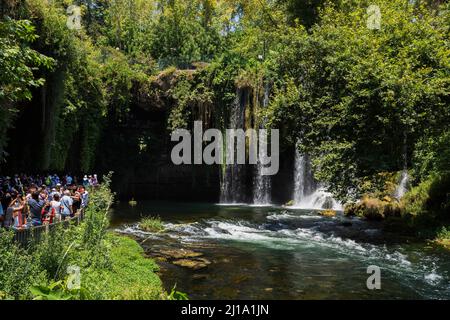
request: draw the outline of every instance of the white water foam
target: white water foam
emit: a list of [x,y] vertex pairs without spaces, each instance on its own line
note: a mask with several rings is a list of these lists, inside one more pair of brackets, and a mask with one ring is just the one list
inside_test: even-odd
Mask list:
[[333,198],[332,194],[328,192],[323,188],[318,188],[320,189],[315,190],[312,194],[304,196],[299,200],[295,201],[294,205],[289,207],[295,209],[305,209],[324,210],[326,206],[333,210],[339,211],[343,211],[343,206]]
[[432,285],[436,285],[440,283],[442,281],[443,277],[440,275],[434,272],[427,274],[424,277],[425,281],[430,284]]
[[214,205],[221,206],[249,206],[249,204],[247,203],[241,203],[235,202],[237,203],[217,203]]
[[[437,268],[434,260],[424,258],[420,255],[414,258],[414,264],[410,261],[408,256],[394,248],[389,249],[384,245],[377,245],[366,243],[359,243],[354,240],[340,237],[333,234],[326,234],[314,228],[306,228],[271,230],[266,229],[264,225],[255,225],[245,221],[223,220],[205,220],[207,221],[182,224],[165,223],[166,232],[161,235],[154,234],[139,230],[138,225],[126,226],[116,231],[135,235],[141,237],[160,239],[160,236],[168,236],[183,242],[195,242],[209,239],[245,242],[256,244],[277,250],[297,250],[301,248],[311,250],[327,249],[348,257],[355,257],[368,265],[375,264],[392,273],[402,276],[410,287],[414,288],[417,281],[438,288],[442,287],[443,282],[449,277],[445,274],[441,274]],[[282,216],[286,218],[299,217],[285,212],[281,214],[267,216],[272,217]],[[418,288],[418,292],[426,296],[433,297]],[[450,286],[445,290],[450,291]],[[437,291],[436,296],[440,296]]]
[[269,214],[266,218],[269,220],[281,221],[284,220],[291,220],[302,219],[307,220],[312,219],[310,220],[319,219],[324,219],[324,217],[319,215],[307,214],[296,214],[286,211],[284,211],[280,213],[273,213]]
[[309,155],[300,153],[297,145],[295,151],[294,185],[294,192],[293,197],[294,203],[292,208],[303,209],[313,209],[320,210],[324,209],[343,210],[342,205],[334,199],[331,193],[327,192],[323,185],[317,182],[314,177],[311,166]]
[[113,231],[124,234],[133,235],[139,237],[153,238],[155,239],[159,238],[157,234],[152,232],[148,232],[141,229],[139,229],[138,224],[133,224],[135,225],[126,225],[121,228],[117,228]]

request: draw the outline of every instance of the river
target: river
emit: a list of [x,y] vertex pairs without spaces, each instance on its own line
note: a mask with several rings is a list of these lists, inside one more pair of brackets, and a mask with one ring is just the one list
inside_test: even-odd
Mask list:
[[[280,207],[261,207],[206,204],[200,203],[177,203],[142,201],[133,207],[126,203],[118,203],[113,210],[111,220],[112,228],[119,232],[133,236],[140,242],[148,255],[156,258],[161,269],[160,276],[168,292],[176,284],[178,290],[187,293],[190,299],[450,299],[450,253],[443,249],[385,230],[382,223],[370,222],[357,218],[347,218],[340,213],[335,217],[322,217],[313,210],[297,210]],[[176,264],[163,253],[181,249],[188,250],[200,265],[197,270]],[[142,216],[158,216],[163,220],[166,230],[161,233],[144,232],[136,226]],[[368,276],[367,269],[371,264],[381,268],[381,290],[368,290],[366,283]]]

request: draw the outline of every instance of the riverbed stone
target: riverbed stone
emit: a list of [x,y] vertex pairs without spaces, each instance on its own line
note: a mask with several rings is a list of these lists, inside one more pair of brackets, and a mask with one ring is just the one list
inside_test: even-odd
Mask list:
[[155,252],[155,253],[163,256],[170,259],[182,259],[195,258],[199,257],[203,255],[203,253],[199,252],[192,251],[192,250],[180,248],[181,249],[172,248],[168,248],[170,249],[161,249]]
[[185,267],[190,269],[197,270],[205,268],[211,263],[210,261],[204,258],[198,258],[194,259],[180,259],[172,261],[173,264],[178,266]]

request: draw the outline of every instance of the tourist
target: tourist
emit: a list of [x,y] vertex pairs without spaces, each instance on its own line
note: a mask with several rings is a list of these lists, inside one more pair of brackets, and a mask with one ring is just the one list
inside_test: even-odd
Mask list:
[[[89,201],[89,195],[84,185],[76,186],[77,177],[69,174],[63,175],[61,180],[56,174],[50,175],[36,176],[21,174],[16,174],[11,177],[7,176],[0,176],[0,227],[8,228],[21,229],[30,225],[41,225],[42,222],[49,223],[57,222],[72,216],[80,209],[86,207]],[[85,178],[89,177],[87,185],[95,186],[98,185],[97,175],[86,175]]]
[[22,217],[22,224],[25,226],[23,227],[27,227],[28,218],[29,214],[29,207],[27,204],[27,200],[23,193],[20,197],[24,206],[22,210],[21,209]]
[[46,201],[48,198],[48,193],[47,189],[45,185],[42,185],[39,197],[40,197],[40,200]]
[[69,173],[67,176],[66,174],[66,186],[71,186],[73,182],[73,179]]
[[38,191],[32,192],[31,199],[27,201],[30,209],[31,217],[31,221],[33,226],[37,226],[42,224],[42,209],[44,208],[45,202],[44,200],[40,198],[41,193]]
[[[1,203],[0,205],[0,227],[3,227],[4,215],[3,205]],[[3,195],[1,191],[0,190],[0,198],[1,200]]]
[[15,199],[11,202],[10,206],[12,209],[12,216],[14,221],[13,226],[14,229],[22,229],[25,225],[26,227],[26,218],[24,221],[23,213],[23,209],[24,211],[25,204],[23,200],[20,195],[17,195]]
[[79,187],[79,191],[81,198],[81,209],[85,209],[83,208],[87,207],[89,199],[89,194],[86,190],[85,187],[81,186]]
[[3,227],[7,228],[10,227],[12,219],[12,212],[9,207],[10,202],[11,204],[12,199],[11,195],[9,192],[5,192],[1,200],[1,205],[4,213],[3,216],[3,222],[2,220]]
[[84,188],[87,188],[89,185],[89,180],[87,175],[84,175],[83,180],[83,184]]
[[53,196],[53,200],[51,201],[50,202],[50,206],[54,219],[53,221],[57,222],[61,221],[61,214],[63,210],[63,206],[61,204],[61,200],[60,195],[61,194],[57,193]]
[[93,176],[92,185],[93,187],[97,187],[98,185],[98,181],[97,174],[94,174]]
[[55,188],[53,188],[49,195],[49,199],[47,200],[52,201],[55,195],[58,195],[60,199],[63,189],[61,185],[62,184],[57,184]]
[[71,194],[69,190],[65,190],[63,194],[64,194],[62,198],[61,197],[62,214],[61,219],[64,220],[65,220],[71,216],[72,216],[73,212],[73,206],[72,208],[73,202],[73,201],[71,197]]
[[45,184],[50,186],[52,183],[52,179],[51,175],[48,175],[45,180]]
[[13,207],[8,206],[6,210],[4,219],[3,224],[5,228],[10,228],[12,224],[13,220],[13,211],[14,211]]
[[72,196],[73,202],[73,208],[74,212],[77,212],[81,207],[81,195],[77,188],[74,192],[74,195]]
[[52,179],[53,185],[54,186],[58,185],[59,183],[60,185],[60,179],[58,175],[56,174],[54,174]]

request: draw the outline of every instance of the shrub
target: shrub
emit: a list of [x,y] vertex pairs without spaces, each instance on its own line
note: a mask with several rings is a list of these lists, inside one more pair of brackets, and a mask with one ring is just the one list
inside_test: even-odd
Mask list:
[[440,224],[450,221],[450,175],[434,175],[429,178],[407,192],[401,201],[402,215],[417,224]]
[[387,196],[382,199],[374,198],[366,196],[359,201],[355,203],[350,203],[346,205],[344,210],[344,214],[348,216],[355,216],[364,217],[371,220],[381,220],[390,217],[396,217],[400,216],[401,209],[399,203],[391,198]]
[[331,209],[326,209],[328,210],[319,211],[318,214],[322,216],[328,217],[332,217],[336,216],[336,211]]
[[104,267],[108,265],[108,244],[105,240],[109,223],[109,209],[113,202],[114,196],[110,190],[111,177],[112,172],[103,178],[103,183],[98,187],[91,190],[89,204],[85,211],[85,219],[81,227],[82,240],[80,245],[86,250],[87,265],[96,264],[100,267]]
[[0,230],[0,299],[26,299],[32,296],[28,289],[30,285],[45,281],[45,271],[40,268],[38,260],[35,255],[30,255],[26,249],[20,247],[13,239],[13,234],[12,232]]
[[43,233],[40,240],[34,244],[33,248],[29,249],[33,251],[33,255],[36,259],[41,270],[45,270],[46,274],[49,279],[60,279],[61,270],[63,274],[67,267],[72,246],[71,244],[76,240],[76,230],[71,227],[66,227],[61,223],[52,226],[48,233]]
[[448,249],[450,249],[450,227],[442,227],[437,233],[435,240],[435,242],[443,246]]

